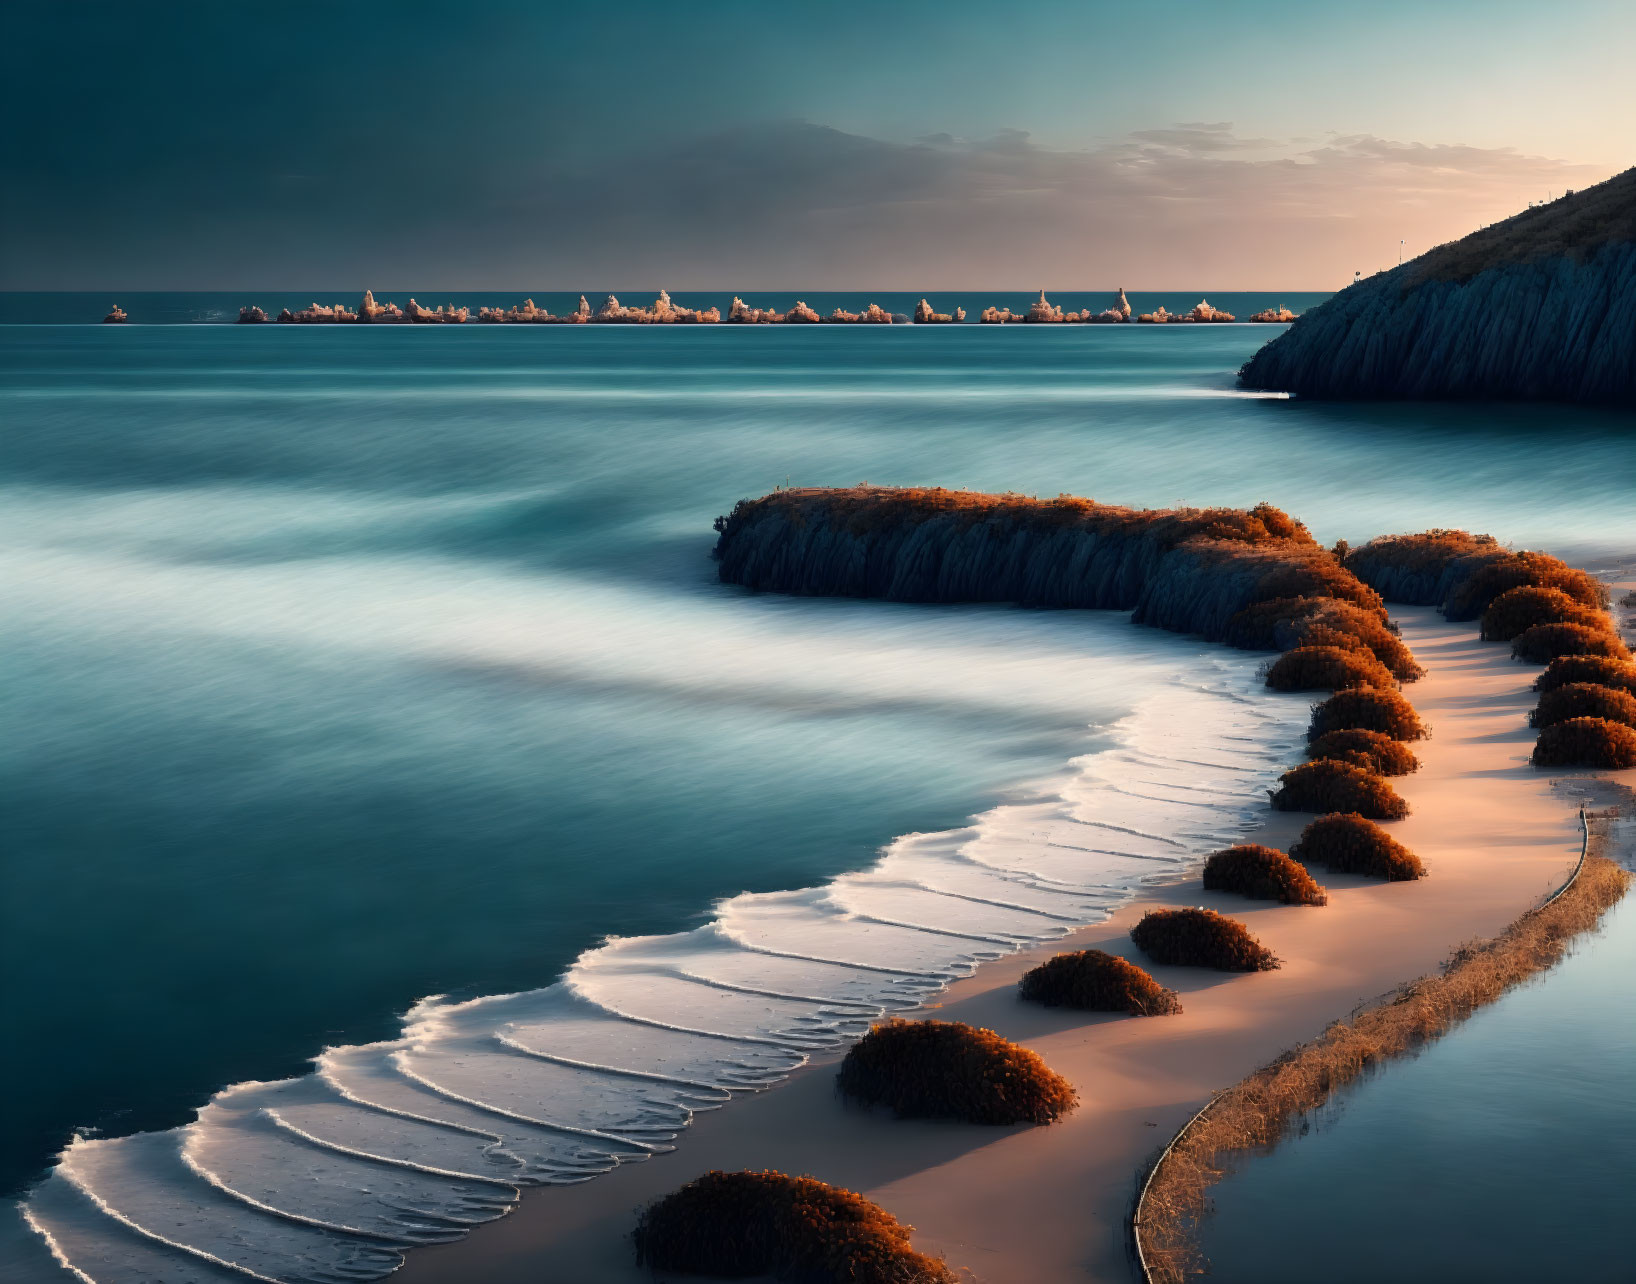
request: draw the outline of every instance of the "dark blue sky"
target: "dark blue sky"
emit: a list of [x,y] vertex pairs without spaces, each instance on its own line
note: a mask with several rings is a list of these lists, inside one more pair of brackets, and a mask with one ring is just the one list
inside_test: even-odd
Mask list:
[[1273,3],[645,3],[117,3],[7,0],[0,8],[0,288],[354,288],[366,283],[451,288],[906,288],[1079,286],[1324,288],[1395,254],[1400,235],[1420,249],[1566,186],[1581,185],[1630,164],[1635,8],[1627,3]]

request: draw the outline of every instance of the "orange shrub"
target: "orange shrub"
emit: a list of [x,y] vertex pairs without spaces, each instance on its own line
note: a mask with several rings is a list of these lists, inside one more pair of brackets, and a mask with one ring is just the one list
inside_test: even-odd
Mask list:
[[1536,766],[1549,767],[1579,766],[1612,769],[1623,769],[1636,766],[1636,730],[1624,724],[1594,717],[1576,717],[1548,726],[1541,732],[1532,755],[1532,761]]
[[1284,654],[1269,667],[1265,680],[1268,687],[1279,691],[1332,690],[1374,686],[1390,688],[1395,685],[1392,675],[1369,651],[1354,651],[1326,645],[1304,645]]
[[1589,717],[1603,719],[1636,728],[1636,696],[1627,691],[1586,683],[1574,683],[1555,688],[1542,694],[1537,706],[1530,717],[1530,724],[1541,729],[1573,718]]
[[1281,851],[1261,845],[1248,844],[1229,847],[1210,856],[1204,867],[1202,880],[1205,890],[1231,892],[1255,899],[1272,900],[1288,904],[1323,905],[1327,903],[1327,893],[1300,864]]
[[1311,759],[1336,758],[1362,766],[1383,776],[1399,776],[1411,773],[1419,768],[1419,761],[1407,746],[1377,731],[1354,728],[1328,732],[1309,744],[1307,754]]
[[1412,680],[1423,673],[1390,622],[1376,609],[1337,597],[1319,596],[1284,596],[1256,602],[1236,612],[1227,623],[1222,641],[1244,649],[1285,650],[1304,645],[1330,645],[1371,651],[1399,680]]
[[1535,691],[1545,692],[1571,683],[1588,683],[1624,690],[1636,695],[1636,665],[1612,657],[1581,655],[1567,655],[1553,659],[1533,684]]
[[1552,623],[1573,623],[1606,627],[1606,617],[1602,612],[1582,604],[1559,589],[1536,585],[1524,585],[1506,591],[1492,601],[1481,616],[1481,637],[1490,641],[1509,641],[1533,626]]
[[1149,911],[1131,931],[1131,938],[1139,948],[1160,964],[1207,967],[1225,971],[1247,972],[1273,970],[1281,965],[1275,955],[1252,936],[1240,922],[1200,907]]
[[1349,550],[1345,558],[1345,566],[1389,600],[1439,606],[1438,590],[1443,575],[1458,558],[1495,551],[1499,547],[1492,536],[1471,534],[1463,530],[1435,529],[1422,533],[1379,537],[1358,548]]
[[875,1027],[849,1050],[838,1073],[839,1090],[848,1098],[889,1107],[901,1118],[951,1118],[982,1124],[1051,1123],[1073,1108],[1077,1099],[1074,1089],[1030,1050],[986,1030],[961,1023],[932,1020],[908,1021],[894,1019]]
[[1372,819],[1399,819],[1409,814],[1408,805],[1385,779],[1361,767],[1325,757],[1302,764],[1281,775],[1279,788],[1271,795],[1271,806],[1281,811],[1356,812]]
[[1509,552],[1498,550],[1479,559],[1450,594],[1443,613],[1452,621],[1477,619],[1493,600],[1509,589],[1529,585],[1557,588],[1586,607],[1605,609],[1608,604],[1608,592],[1600,580],[1550,555],[1536,552]]
[[1323,815],[1306,826],[1297,842],[1290,848],[1290,855],[1303,863],[1324,865],[1334,872],[1382,878],[1392,881],[1407,881],[1424,877],[1425,868],[1417,857],[1371,821],[1356,813]]
[[1095,949],[1059,954],[1023,974],[1019,986],[1019,997],[1053,1007],[1065,1007],[1089,1011],[1123,1012],[1137,1017],[1179,1013],[1182,1009],[1178,994],[1160,985],[1146,971],[1123,958]]
[[1402,742],[1425,738],[1429,733],[1408,700],[1397,691],[1367,688],[1338,692],[1314,708],[1308,738],[1314,741],[1331,730],[1359,729],[1376,731]]
[[710,1171],[647,1207],[640,1215],[633,1237],[638,1265],[653,1270],[727,1278],[766,1277],[809,1284],[955,1284],[957,1277],[943,1262],[912,1250],[909,1228],[861,1195],[806,1177],[791,1177],[775,1171]]
[[1537,624],[1523,631],[1513,641],[1513,655],[1527,663],[1544,664],[1558,657],[1568,655],[1591,655],[1629,661],[1631,653],[1607,623],[1598,628],[1576,623]]

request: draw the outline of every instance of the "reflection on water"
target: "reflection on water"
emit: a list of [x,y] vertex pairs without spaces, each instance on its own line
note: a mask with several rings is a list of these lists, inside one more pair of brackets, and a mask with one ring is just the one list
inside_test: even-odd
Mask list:
[[1561,966],[1488,1008],[1410,1061],[1392,1064],[1346,1095],[1314,1132],[1246,1162],[1214,1189],[1214,1214],[1204,1225],[1203,1246],[1212,1263],[1210,1278],[1233,1284],[1304,1284],[1316,1278],[1346,1284],[1391,1280],[1468,1280],[1496,1284],[1532,1284],[1552,1280],[1627,1282],[1631,1277],[1628,1227],[1630,1194],[1636,1171],[1636,1096],[1630,1091],[1636,1056],[1636,897],[1627,897]]

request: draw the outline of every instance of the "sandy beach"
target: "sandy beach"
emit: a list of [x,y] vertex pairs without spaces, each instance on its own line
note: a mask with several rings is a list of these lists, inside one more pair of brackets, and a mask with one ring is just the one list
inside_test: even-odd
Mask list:
[[[444,1281],[611,1282],[655,1279],[634,1265],[627,1237],[637,1209],[709,1168],[778,1168],[859,1190],[917,1229],[916,1244],[987,1284],[1128,1279],[1126,1222],[1138,1170],[1207,1098],[1363,1002],[1435,967],[1459,942],[1495,933],[1565,879],[1580,851],[1580,828],[1573,803],[1528,762],[1534,669],[1511,661],[1508,646],[1478,641],[1474,624],[1450,624],[1426,608],[1395,613],[1427,676],[1406,690],[1434,734],[1416,747],[1423,768],[1396,783],[1414,811],[1390,830],[1427,862],[1427,879],[1398,885],[1319,875],[1332,894],[1325,908],[1275,906],[1201,891],[1195,877],[1128,905],[1115,917],[1061,942],[991,963],[944,993],[934,1015],[989,1027],[1029,1046],[1077,1086],[1082,1104],[1059,1125],[1018,1129],[904,1121],[842,1105],[833,1088],[834,1053],[766,1092],[697,1118],[674,1153],[616,1170],[581,1186],[530,1190],[514,1214],[452,1245],[414,1251],[399,1276],[406,1283]],[[1239,918],[1284,960],[1277,972],[1242,975],[1153,967],[1154,977],[1183,995],[1183,1015],[1150,1019],[1090,1016],[1022,1004],[1013,991],[1020,973],[1060,949],[1094,947],[1138,958],[1126,934],[1146,908],[1201,903]],[[1257,840],[1286,848],[1310,817],[1269,812]]]

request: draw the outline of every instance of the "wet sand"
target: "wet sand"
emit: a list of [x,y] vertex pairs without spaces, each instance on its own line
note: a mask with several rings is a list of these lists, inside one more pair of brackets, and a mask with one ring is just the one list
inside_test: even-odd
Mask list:
[[[638,1208],[710,1168],[771,1168],[806,1174],[859,1191],[918,1229],[914,1241],[985,1284],[1129,1279],[1126,1223],[1139,1170],[1207,1098],[1367,1000],[1433,968],[1460,942],[1498,931],[1563,881],[1580,853],[1580,827],[1572,804],[1527,762],[1534,738],[1526,723],[1536,668],[1515,663],[1505,645],[1479,642],[1473,623],[1449,624],[1427,608],[1395,613],[1428,677],[1405,689],[1434,735],[1415,747],[1423,768],[1395,782],[1414,814],[1387,827],[1426,861],[1430,876],[1416,883],[1384,884],[1314,872],[1332,893],[1327,908],[1280,906],[1201,891],[1195,877],[1142,898],[1108,921],[1052,944],[985,965],[927,1010],[938,1017],[986,1026],[1030,1046],[1078,1087],[1082,1104],[1062,1122],[1049,1127],[990,1128],[943,1122],[905,1121],[842,1104],[833,1090],[835,1052],[771,1090],[698,1117],[673,1152],[575,1186],[527,1190],[516,1213],[452,1245],[416,1250],[396,1278],[410,1284],[480,1280],[537,1284],[616,1284],[668,1277],[636,1269],[627,1238]],[[1154,977],[1182,993],[1182,1015],[1145,1019],[1063,1012],[1018,1002],[1014,985],[1023,971],[1062,949],[1096,947],[1143,961],[1126,934],[1146,908],[1176,904],[1207,905],[1240,919],[1285,961],[1277,972],[1243,975],[1153,966]],[[1286,848],[1311,816],[1270,813],[1255,840]]]

